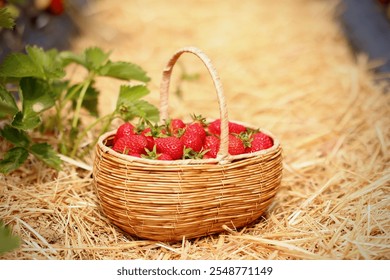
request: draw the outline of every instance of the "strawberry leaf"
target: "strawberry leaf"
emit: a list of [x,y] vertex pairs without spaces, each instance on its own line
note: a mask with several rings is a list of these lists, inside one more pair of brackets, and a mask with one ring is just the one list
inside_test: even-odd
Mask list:
[[106,53],[98,47],[93,47],[84,50],[84,52],[80,54],[76,54],[70,51],[63,51],[58,54],[60,58],[64,67],[72,63],[75,63],[82,66],[91,71],[97,72],[107,63],[110,53]]
[[18,112],[14,117],[12,124],[13,127],[23,130],[29,130],[37,127],[41,122],[39,115],[26,115],[21,112]]
[[12,115],[16,114],[19,110],[16,103],[14,98],[11,93],[9,93],[0,83],[0,110],[3,114],[7,114]]
[[26,46],[26,50],[27,54],[19,53],[12,53],[5,58],[3,62],[0,66],[0,77],[12,77],[16,78],[29,77],[35,77],[44,79],[57,78],[62,78],[65,74],[65,73],[59,60],[56,58],[58,53],[56,50],[51,50],[46,52],[41,48],[34,46]]
[[6,174],[18,168],[25,162],[28,157],[28,152],[25,148],[21,147],[15,147],[7,151],[2,160],[0,160],[0,172]]
[[159,111],[155,106],[144,100],[141,100],[141,98],[147,95],[149,91],[145,86],[141,85],[135,86],[121,86],[117,104],[116,110],[121,116],[125,121],[129,121],[137,117],[149,120],[155,122],[159,121]]
[[12,53],[5,57],[5,58],[0,66],[0,77],[14,77],[18,78],[31,76],[32,77],[42,77],[42,74],[39,69],[27,55],[20,53]]
[[58,56],[58,51],[54,49],[47,51],[45,51],[41,48],[34,46],[26,46],[26,51],[29,57],[39,70],[41,74],[40,73],[40,77],[47,78],[61,78],[66,75],[62,67],[57,58]]
[[13,250],[19,247],[20,245],[20,238],[12,233],[12,232],[9,226],[4,225],[3,221],[0,220],[0,254]]
[[108,61],[107,63],[99,72],[100,75],[114,78],[124,80],[135,80],[145,82],[149,82],[150,80],[145,71],[139,66],[138,65],[127,62],[116,62]]
[[7,8],[0,8],[0,27],[11,29],[14,27],[15,23],[15,21],[12,15],[8,10]]
[[33,144],[30,148],[30,152],[36,157],[40,160],[42,161],[49,166],[57,170],[61,170],[61,160],[53,149],[49,144],[45,143],[36,143],[38,144]]
[[85,58],[85,66],[90,70],[98,71],[101,67],[105,65],[107,61],[110,54],[111,53],[106,53],[101,49],[97,47],[93,47],[85,50],[84,54]]
[[20,82],[20,86],[22,94],[22,112],[18,112],[15,116],[12,125],[17,128],[25,130],[32,129],[38,126],[41,122],[40,113],[50,108],[55,105],[55,101],[52,94],[50,85],[44,80],[35,78],[28,78],[22,78]]
[[11,125],[6,125],[0,132],[0,136],[1,136],[14,145],[14,146],[27,148],[31,142],[29,137],[26,132],[22,131],[10,126]]
[[20,82],[20,87],[22,91],[23,111],[24,114],[30,116],[36,115],[50,108],[55,105],[55,100],[53,99],[53,95],[50,85],[45,81],[41,79],[31,78],[22,78]]
[[147,119],[154,122],[158,122],[159,118],[159,112],[157,108],[148,102],[144,100],[137,100],[130,103],[128,103],[119,107],[118,112],[122,118],[126,121],[130,121],[135,118],[138,117],[138,118]]
[[83,54],[77,54],[70,51],[63,51],[59,53],[59,57],[62,63],[62,67],[63,65],[64,67],[72,63],[75,63],[83,66],[86,67],[85,55]]
[[142,98],[149,94],[149,90],[146,86],[142,85],[131,86],[125,85],[120,86],[120,91],[118,99],[117,105],[121,104],[125,104]]

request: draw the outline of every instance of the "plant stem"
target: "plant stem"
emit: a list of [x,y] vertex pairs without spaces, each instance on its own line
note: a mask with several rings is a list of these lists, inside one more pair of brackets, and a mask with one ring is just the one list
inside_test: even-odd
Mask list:
[[76,129],[78,122],[81,108],[83,100],[88,88],[92,82],[94,78],[95,75],[92,71],[88,76],[84,83],[79,96],[77,100],[77,102],[73,119],[72,124],[72,128],[75,129]]
[[61,116],[65,116],[66,114],[62,112],[65,106],[67,101],[69,101],[76,92],[80,90],[83,86],[83,84],[78,84],[68,93],[70,94],[66,94],[66,92],[62,92],[58,101],[56,105],[56,120],[57,128],[60,134],[60,142],[64,147],[66,142],[65,138],[66,134],[65,132],[64,134],[64,127],[63,123],[66,119],[65,117],[65,119]]
[[72,98],[76,93],[78,91],[83,87],[84,83],[80,83],[73,87],[73,89],[69,92],[68,96],[67,94],[64,98],[61,98],[61,104],[63,107],[63,104],[69,100],[73,99]]
[[[72,153],[71,151],[70,157],[73,158],[75,157],[80,145],[82,140],[93,127],[99,123],[105,120],[106,120],[101,132],[100,135],[106,132],[113,119],[115,118],[115,112],[112,113],[107,115],[99,118],[97,119],[83,130],[83,132],[77,137],[75,142],[73,146]],[[97,142],[97,137],[92,144],[89,146],[94,146]]]

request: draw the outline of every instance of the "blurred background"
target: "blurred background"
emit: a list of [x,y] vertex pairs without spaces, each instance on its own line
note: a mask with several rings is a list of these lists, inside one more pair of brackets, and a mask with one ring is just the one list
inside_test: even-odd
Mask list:
[[12,14],[16,19],[16,27],[12,30],[4,29],[0,31],[0,61],[9,53],[13,51],[18,52],[24,50],[26,44],[42,46],[45,49],[55,48],[63,50],[71,48],[72,40],[75,36],[79,34],[80,30],[76,23],[77,18],[83,17],[82,10],[87,4],[87,1],[81,0],[69,0],[65,1],[59,0],[22,0],[6,1],[0,0],[0,7],[7,7]]
[[[164,22],[160,21],[155,17],[164,13],[160,5],[178,12],[175,16],[182,16],[187,17],[187,22],[194,20],[193,14],[195,10],[191,7],[197,6],[196,12],[206,19],[211,14],[217,18],[223,16],[223,10],[236,6],[232,14],[227,16],[232,25],[235,21],[234,13],[256,13],[256,9],[245,11],[244,7],[248,5],[261,6],[266,10],[269,5],[274,6],[279,4],[266,4],[261,1],[246,1],[246,4],[233,1],[184,1],[180,3],[169,1],[160,1],[155,5],[155,1],[128,1],[124,2],[97,0],[0,0],[0,7],[8,7],[17,20],[15,30],[0,30],[0,62],[9,51],[23,51],[25,44],[39,45],[46,49],[57,48],[61,50],[72,48],[75,37],[94,34],[104,40],[110,41],[118,35],[118,26],[112,26],[112,23],[127,25],[128,34],[134,34],[138,28],[147,29],[151,24],[164,25]],[[371,59],[379,58],[390,61],[390,0],[340,0],[331,2],[339,4],[337,19],[351,45],[352,51],[367,53]],[[294,4],[292,1],[281,1],[280,8],[285,9],[289,4],[298,6],[306,1],[299,1]],[[384,65],[379,66],[378,71],[390,71],[389,61],[384,61]],[[252,28],[263,29],[261,24],[263,20],[259,17],[259,23],[253,22]],[[134,15],[143,22],[143,26],[132,24],[136,21]],[[222,40],[225,34],[219,34],[218,39],[214,36],[208,40]],[[275,12],[272,16],[280,16],[283,12],[278,13],[270,7],[269,12]],[[179,20],[176,31],[183,28]],[[134,14],[127,14],[128,9],[134,10]],[[197,25],[196,18],[193,24]],[[324,1],[311,1],[315,3]],[[169,18],[170,21],[176,18]],[[167,19],[161,18],[165,22]],[[94,26],[98,22],[98,27]],[[172,33],[176,33],[173,28]]]
[[[297,87],[302,88],[318,79],[329,79],[329,75],[339,75],[345,63],[355,64],[361,54],[368,59],[367,69],[379,73],[374,79],[387,79],[390,71],[390,9],[389,0],[283,0],[279,1],[251,0],[246,1],[190,0],[185,1],[137,0],[127,1],[109,0],[20,0],[8,1],[0,0],[0,7],[8,6],[17,19],[16,27],[12,30],[0,30],[0,62],[10,51],[23,51],[26,44],[38,45],[46,49],[55,48],[62,50],[69,49],[79,52],[88,47],[95,46],[112,51],[112,60],[126,60],[140,65],[148,72],[152,79],[150,86],[157,91],[161,71],[170,55],[179,48],[190,45],[203,49],[216,63],[223,81],[228,86],[227,97],[237,94],[250,94],[253,90],[276,93],[286,86],[293,92]],[[197,77],[205,70],[190,58],[183,58],[180,62],[180,71],[188,77]],[[107,92],[111,92],[118,85],[106,84],[102,81],[101,86],[105,87]],[[189,84],[179,80],[176,91],[182,91]],[[203,91],[194,85],[190,91]],[[107,110],[111,110],[113,105],[107,102]],[[211,110],[210,106],[205,105],[206,111]]]

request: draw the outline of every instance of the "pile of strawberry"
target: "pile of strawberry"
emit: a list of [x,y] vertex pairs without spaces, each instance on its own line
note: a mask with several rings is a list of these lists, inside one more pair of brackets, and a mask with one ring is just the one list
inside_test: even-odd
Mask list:
[[[220,141],[221,123],[220,118],[214,121],[208,122],[200,116],[193,115],[193,122],[187,123],[180,119],[172,119],[167,121],[162,125],[154,125],[145,121],[136,126],[128,122],[121,125],[114,136],[112,149],[120,153],[126,154],[137,157],[161,160],[198,159],[205,159],[216,158],[220,145]],[[260,131],[249,128],[237,123],[229,122],[229,142],[228,151],[230,155],[236,155],[254,152],[269,148],[273,146],[273,142],[272,138]]]

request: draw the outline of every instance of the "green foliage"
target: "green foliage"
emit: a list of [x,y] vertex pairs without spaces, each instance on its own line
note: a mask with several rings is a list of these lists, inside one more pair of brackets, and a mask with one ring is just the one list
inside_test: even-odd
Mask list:
[[22,147],[14,147],[7,151],[5,155],[4,156],[3,160],[0,161],[0,172],[6,174],[20,167],[25,161],[28,157],[28,150]]
[[26,46],[26,54],[22,53],[12,53],[7,56],[4,60],[0,67],[0,77],[12,77],[17,78],[28,77],[32,77],[44,79],[51,79],[60,78],[64,77],[65,73],[58,55],[58,51],[54,49],[46,52],[42,49],[37,47],[31,46]]
[[13,115],[19,111],[17,110],[19,110],[12,94],[8,92],[5,88],[5,87],[0,84],[0,110],[4,115],[6,114]]
[[57,170],[61,169],[60,168],[61,161],[59,157],[58,157],[56,153],[48,143],[37,143],[30,146],[29,151],[31,153],[37,158],[42,161],[49,166]]
[[0,27],[7,28],[7,29],[11,29],[14,27],[15,23],[14,19],[11,13],[9,12],[7,8],[0,8]]
[[[0,172],[7,173],[17,169],[27,158],[31,154],[49,166],[59,170],[61,165],[57,152],[63,153],[72,157],[80,157],[88,151],[88,147],[80,154],[80,144],[88,131],[98,124],[102,124],[102,134],[108,129],[111,122],[116,118],[127,120],[138,118],[143,118],[155,121],[159,120],[159,113],[156,107],[142,99],[150,92],[145,85],[122,85],[119,91],[116,108],[111,114],[101,117],[98,111],[99,89],[94,85],[97,77],[108,77],[129,82],[133,80],[145,83],[151,80],[142,68],[132,63],[120,61],[115,63],[109,59],[110,53],[96,47],[86,49],[80,55],[69,51],[61,52],[54,49],[46,51],[36,46],[26,46],[26,53],[12,53],[6,57],[0,67],[0,95],[0,117],[7,118],[10,123],[0,130],[0,136],[12,144],[12,148],[6,152],[0,163]],[[76,64],[86,69],[87,74],[84,80],[74,83],[70,80],[65,79],[66,74],[65,67],[71,64]],[[58,152],[47,143],[36,143],[29,135],[33,132],[49,132],[59,139]],[[97,120],[85,128],[81,129],[80,113],[83,108]],[[10,82],[16,83],[20,102],[16,102],[15,97],[7,88]]]
[[4,225],[3,221],[0,220],[0,255],[4,253],[15,249],[19,247],[20,245],[20,238],[12,233],[11,228],[5,225]]
[[144,86],[138,85],[136,86],[121,86],[116,108],[117,113],[126,121],[128,121],[137,117],[155,122],[159,121],[159,114],[158,109],[141,99],[148,94],[149,94],[149,90]]
[[44,162],[49,166],[58,170],[60,169],[60,159],[50,145],[46,143],[33,143],[26,131],[13,127],[7,124],[0,132],[0,136],[1,136],[8,141],[14,145],[14,147],[7,151],[2,161],[0,159],[0,173],[8,173],[20,167],[24,162],[27,158],[29,153],[33,154],[35,156],[39,159]]
[[0,136],[1,136],[13,144],[14,146],[19,147],[27,148],[30,145],[31,141],[27,133],[26,132],[10,126],[11,125],[6,125],[0,132]]

